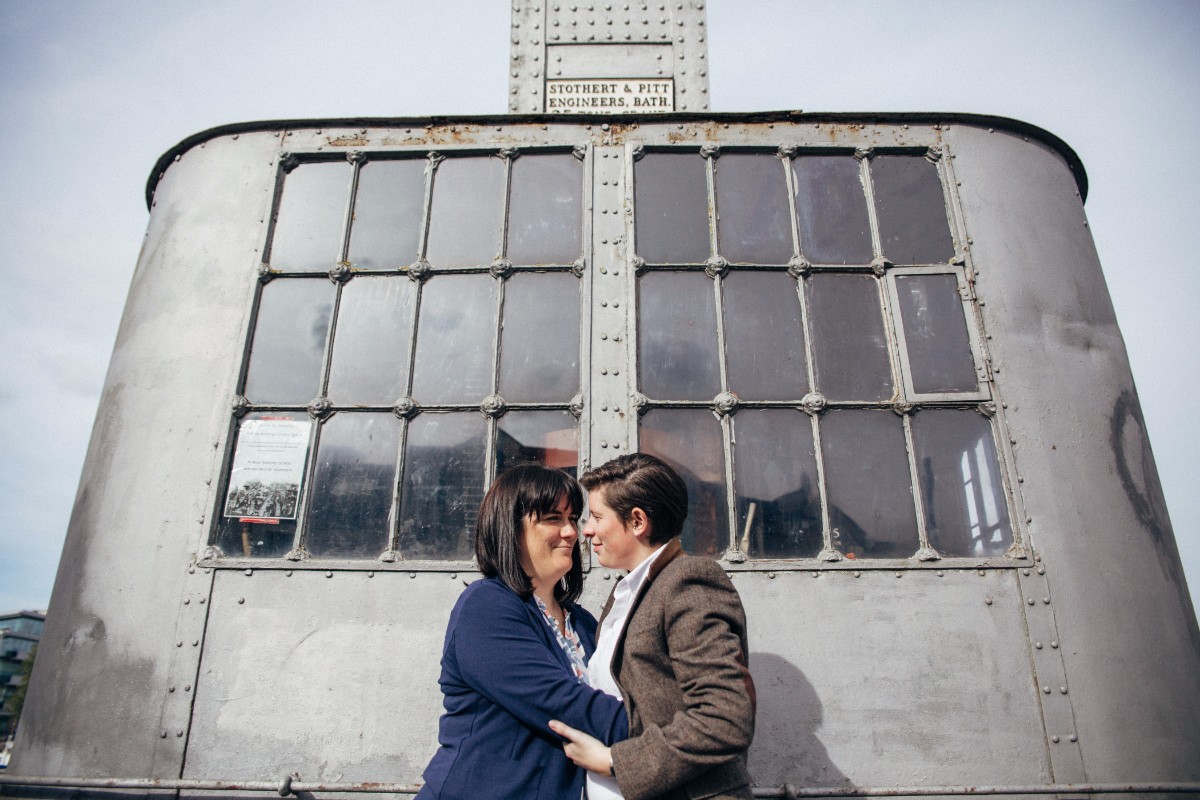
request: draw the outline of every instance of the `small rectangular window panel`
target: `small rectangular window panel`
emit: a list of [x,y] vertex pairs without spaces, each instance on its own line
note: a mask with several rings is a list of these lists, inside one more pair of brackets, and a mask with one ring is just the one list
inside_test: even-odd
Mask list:
[[718,254],[732,263],[787,264],[793,254],[793,244],[785,164],[774,154],[735,153],[722,154],[714,161],[718,238]]
[[342,236],[350,194],[352,167],[347,161],[306,163],[295,166],[285,177],[282,196],[276,218],[269,260],[273,269],[283,272],[328,272],[342,257]]
[[512,170],[506,259],[514,265],[571,265],[582,255],[582,162],[571,153],[522,155],[512,162]]
[[873,258],[871,230],[859,161],[850,154],[826,156],[803,154],[792,160],[795,189],[795,204],[801,254],[812,264],[869,264]]
[[265,405],[305,405],[320,394],[321,376],[330,320],[336,296],[336,287],[328,280],[320,278],[273,280],[262,287],[244,394],[252,402]]
[[427,160],[410,158],[403,160],[386,160],[370,161],[362,165],[359,171],[349,244],[349,262],[356,267],[366,269],[394,269],[409,265],[417,260],[425,198]]
[[491,156],[448,158],[435,164],[432,201],[426,258],[437,269],[489,264],[499,257],[500,253],[505,196],[506,160]]
[[942,186],[936,165],[923,156],[907,155],[879,155],[870,160],[870,169],[878,216],[882,255],[895,265],[946,263],[954,257],[954,247],[949,228]]
[[707,161],[696,149],[689,152],[648,152],[634,164],[634,201],[637,254],[649,264],[703,264],[711,254],[707,176]]
[[703,271],[672,271],[650,270],[638,279],[639,325],[638,347],[642,393],[657,399],[710,400],[722,390],[718,354],[717,323],[713,282]]

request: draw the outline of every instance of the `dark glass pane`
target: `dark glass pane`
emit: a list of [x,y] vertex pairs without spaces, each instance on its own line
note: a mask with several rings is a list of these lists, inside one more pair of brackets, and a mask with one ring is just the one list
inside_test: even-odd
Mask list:
[[706,161],[696,152],[682,153],[649,153],[635,163],[635,197],[636,247],[638,255],[650,263],[703,263],[710,255]]
[[729,545],[724,449],[720,424],[711,412],[705,409],[654,409],[644,414],[639,427],[639,451],[657,456],[671,465],[685,481],[688,491],[688,516],[683,528],[682,543],[688,553],[720,558]]
[[505,289],[498,392],[509,402],[568,402],[579,390],[579,280],[573,273],[535,273],[514,275],[507,280]]
[[794,253],[784,164],[775,155],[730,153],[722,156],[715,162],[715,173],[719,243],[718,252],[729,261],[735,263],[786,264]]
[[941,182],[935,165],[922,156],[877,156],[870,164],[883,255],[895,264],[945,263],[954,255]]
[[906,558],[915,554],[919,546],[914,504],[902,418],[888,410],[831,410],[820,417],[821,449],[823,454],[833,545],[850,558]]
[[291,550],[296,528],[297,504],[306,469],[311,423],[306,413],[271,412],[249,414],[240,421],[233,460],[215,543],[229,557],[279,557]]
[[392,522],[392,501],[401,421],[391,413],[340,413],[333,416],[322,425],[317,453],[316,469],[305,534],[305,547],[312,556],[374,558],[387,549]]
[[831,400],[887,401],[893,394],[893,382],[877,281],[871,276],[839,274],[818,274],[807,279],[808,306],[812,332],[816,389]]
[[283,271],[328,271],[340,260],[342,236],[353,167],[346,161],[303,164],[297,166],[286,176],[272,240],[271,267]]
[[977,378],[956,277],[953,273],[927,275],[900,275],[895,278],[901,320],[914,390],[918,393],[949,392],[973,392],[977,390]]
[[582,165],[572,154],[522,155],[512,163],[507,258],[513,265],[571,264],[582,255]]
[[943,556],[963,556],[978,557],[1003,555],[1012,544],[1012,528],[990,422],[972,409],[926,409],[915,415],[912,421],[913,438],[929,543]]
[[343,286],[336,327],[328,393],[336,405],[390,405],[406,393],[416,293],[416,283],[404,276],[360,276]]
[[277,279],[266,284],[262,289],[244,395],[253,402],[263,404],[306,404],[318,395],[329,322],[337,288],[326,279]]
[[477,403],[491,394],[492,357],[494,342],[496,281],[487,273],[464,275],[437,275],[426,280],[422,288],[414,369],[412,396],[423,405],[450,403]]
[[512,466],[531,463],[566,471],[573,475],[577,473],[578,455],[578,420],[567,411],[553,410],[531,410],[527,411],[510,411],[499,419],[496,446],[496,468],[497,474]]
[[721,391],[716,332],[715,304],[713,282],[703,271],[679,272],[651,271],[638,278],[638,344],[640,387],[643,393],[653,398],[681,400],[709,400]]
[[801,308],[795,279],[783,272],[735,272],[725,278],[722,285],[726,339],[727,369],[731,391],[743,399],[767,400],[798,399],[808,391]]
[[449,158],[439,164],[434,174],[432,204],[426,257],[436,267],[448,267],[490,264],[499,255],[505,190],[505,161],[496,157]]
[[823,547],[822,518],[811,422],[807,415],[793,410],[743,409],[734,417],[735,467],[739,547],[753,557],[782,558],[815,557]]
[[840,156],[801,156],[793,160],[792,164],[796,185],[796,209],[801,251],[810,262],[821,264],[868,264],[873,258],[869,218],[859,162],[850,155]]
[[425,190],[425,169],[427,160],[368,161],[360,167],[350,239],[349,261],[358,268],[394,268],[410,264],[417,259]]
[[402,488],[401,515],[398,549],[405,559],[470,559],[473,555],[473,537],[475,522],[484,491],[484,469],[486,422],[477,411],[453,413],[422,413],[412,419],[408,427]]

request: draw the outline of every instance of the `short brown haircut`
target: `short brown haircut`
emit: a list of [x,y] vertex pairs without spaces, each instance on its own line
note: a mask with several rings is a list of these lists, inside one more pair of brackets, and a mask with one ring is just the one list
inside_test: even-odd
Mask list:
[[[536,519],[549,514],[565,499],[573,515],[578,518],[583,506],[582,492],[574,478],[562,471],[535,465],[523,465],[510,468],[497,477],[482,502],[476,522],[475,551],[477,564],[485,577],[497,577],[521,598],[528,598],[534,587],[520,563],[525,518]],[[555,598],[561,603],[573,604],[582,592],[582,562],[580,548],[577,541],[572,553],[572,569],[555,585]]]
[[650,544],[661,544],[680,534],[688,512],[688,494],[686,484],[673,468],[657,457],[643,453],[634,453],[620,456],[585,473],[579,481],[588,492],[599,491],[607,503],[625,524],[630,522],[633,509],[642,508],[651,524]]

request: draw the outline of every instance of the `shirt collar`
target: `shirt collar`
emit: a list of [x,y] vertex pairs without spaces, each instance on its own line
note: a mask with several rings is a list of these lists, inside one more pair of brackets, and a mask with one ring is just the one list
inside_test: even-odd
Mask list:
[[625,577],[617,586],[618,594],[634,595],[638,592],[645,581],[652,565],[666,547],[666,543],[659,547]]

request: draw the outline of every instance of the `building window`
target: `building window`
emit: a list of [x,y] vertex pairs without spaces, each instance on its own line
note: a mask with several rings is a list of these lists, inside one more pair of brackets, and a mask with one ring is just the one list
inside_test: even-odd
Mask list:
[[876,153],[720,150],[709,145],[701,150],[664,149],[638,153],[632,169],[637,276],[636,356],[640,412],[637,447],[672,462],[688,481],[691,507],[683,541],[691,552],[738,559],[890,559],[1004,556],[1015,539],[996,444],[991,391],[980,350],[967,275],[957,253],[937,154],[900,150]]
[[517,463],[537,463],[577,470],[582,383],[580,325],[584,171],[581,157],[570,151],[534,150],[356,157],[342,161],[301,159],[282,170],[276,213],[258,295],[235,420],[236,431],[213,542],[226,557],[464,560],[471,558],[474,515],[494,472]]

